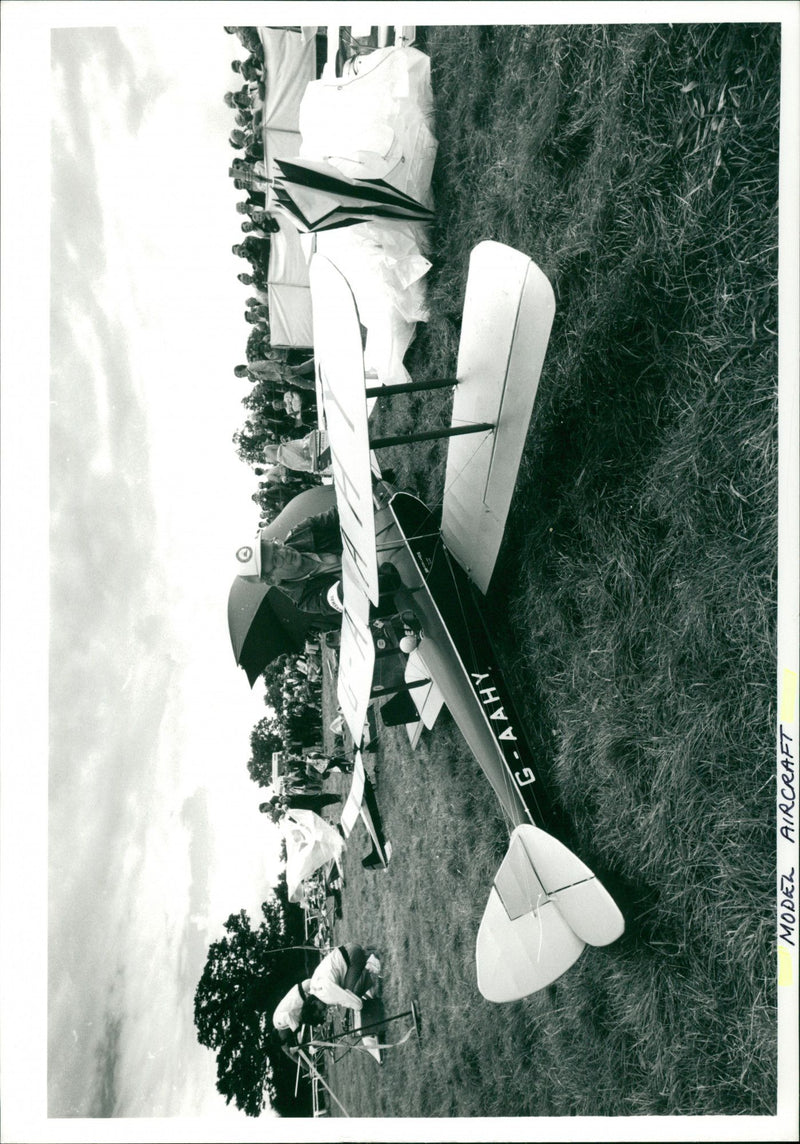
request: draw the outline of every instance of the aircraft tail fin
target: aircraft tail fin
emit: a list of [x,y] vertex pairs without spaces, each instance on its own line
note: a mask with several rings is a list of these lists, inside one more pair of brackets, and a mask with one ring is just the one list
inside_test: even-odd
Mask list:
[[624,930],[624,919],[614,901],[590,869],[563,844],[539,828],[525,824],[513,831],[509,848],[495,878],[477,938],[476,953],[478,987],[485,998],[498,1002],[518,1000],[550,984],[571,966],[587,944],[603,946],[617,939]]

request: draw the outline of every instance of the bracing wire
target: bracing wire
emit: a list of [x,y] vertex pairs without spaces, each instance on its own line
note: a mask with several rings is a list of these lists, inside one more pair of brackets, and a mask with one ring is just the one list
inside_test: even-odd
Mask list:
[[536,958],[537,964],[540,960],[543,941],[544,931],[540,909],[539,909],[543,896],[547,897],[541,893],[537,897],[536,905],[532,908],[537,918],[539,931],[539,938]]
[[475,458],[481,449],[485,448],[491,438],[491,434],[487,431],[485,435],[476,443],[475,447],[469,456],[454,475],[443,491],[440,504],[443,504],[446,493],[452,489]]
[[335,1102],[345,1116],[349,1118],[349,1114],[329,1085],[324,1079],[306,1054],[300,1049],[298,1049],[299,1058],[303,1060],[308,1070],[310,1076],[315,1077],[323,1086]]
[[[446,493],[451,489],[461,477],[481,448],[485,447],[492,434],[488,432],[476,443],[474,448],[463,464],[444,488],[441,495],[429,510],[429,519],[433,519],[436,513],[443,505]],[[451,400],[451,396],[443,400],[440,400],[438,409],[433,414],[431,419],[440,418],[447,402]],[[468,424],[463,419],[459,424]]]

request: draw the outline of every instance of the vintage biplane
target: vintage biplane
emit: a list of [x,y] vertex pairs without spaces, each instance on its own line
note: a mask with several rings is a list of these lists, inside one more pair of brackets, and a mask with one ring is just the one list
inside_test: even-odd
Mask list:
[[[547,278],[527,256],[497,242],[483,242],[472,250],[455,380],[371,389],[365,375],[361,334],[355,300],[345,279],[332,263],[317,254],[310,269],[318,390],[323,402],[343,544],[341,592],[343,606],[337,698],[358,749],[371,699],[376,661],[371,609],[379,604],[378,566],[389,561],[398,570],[403,586],[396,594],[398,606],[413,614],[422,638],[406,666],[406,685],[426,726],[433,726],[440,706],[445,703],[494,790],[511,830],[509,849],[495,877],[477,938],[477,982],[482,995],[496,1002],[516,1000],[549,984],[573,964],[586,945],[605,946],[625,930],[621,912],[593,872],[550,832],[554,819],[487,632],[483,605],[503,536],[555,310],[553,293]],[[438,436],[450,437],[440,526],[420,499],[375,481],[375,450]],[[445,385],[454,387],[451,426],[445,430],[426,430],[406,438],[370,436],[368,405],[386,394]]]

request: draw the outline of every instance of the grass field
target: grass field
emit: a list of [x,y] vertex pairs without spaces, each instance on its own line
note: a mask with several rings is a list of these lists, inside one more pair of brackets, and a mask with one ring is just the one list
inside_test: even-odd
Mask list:
[[[780,41],[777,26],[428,27],[438,143],[429,320],[407,361],[414,378],[453,376],[469,251],[482,238],[504,241],[534,257],[554,284],[557,312],[507,532],[487,604],[541,769],[578,853],[605,878],[627,916],[627,934],[610,948],[586,951],[574,968],[541,994],[507,1007],[486,1003],[475,988],[474,941],[492,878],[505,850],[508,832],[490,788],[447,715],[413,754],[402,731],[385,730],[376,764],[377,792],[395,857],[383,875],[363,872],[358,836],[350,845],[340,938],[373,943],[383,952],[387,1009],[419,997],[424,1025],[421,1044],[388,1051],[383,1069],[352,1054],[332,1070],[333,1086],[355,1116],[766,1114],[775,1110],[774,867],[774,691],[776,578],[777,192]],[[387,457],[402,484],[436,504],[442,497],[444,449],[437,443]],[[396,398],[378,426],[395,429],[447,419],[446,397]]]

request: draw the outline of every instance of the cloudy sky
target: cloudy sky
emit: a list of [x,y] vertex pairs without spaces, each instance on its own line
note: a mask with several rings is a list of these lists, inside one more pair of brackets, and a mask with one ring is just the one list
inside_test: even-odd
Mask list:
[[[244,299],[230,245],[239,236],[234,191],[228,179],[230,114],[222,103],[238,42],[225,35],[218,4],[31,3],[3,3],[3,383],[2,646],[3,814],[3,1069],[6,1130],[22,1104],[34,1111],[35,1132],[16,1139],[191,1140],[266,1138],[270,1129],[230,1111],[215,1091],[215,1057],[195,1041],[191,1002],[208,947],[229,914],[244,906],[254,918],[275,871],[277,840],[257,810],[259,796],[246,771],[249,731],[264,707],[233,662],[225,619],[233,552],[256,528],[253,481],[235,455],[230,436],[243,419],[242,386],[231,374],[245,344]],[[266,6],[235,4],[236,19],[255,24]],[[113,1123],[46,1120],[51,1117],[115,1117]],[[443,3],[437,17],[451,22],[459,13]]]
[[[249,730],[265,708],[234,663],[227,628],[226,605],[235,548],[254,533],[259,513],[250,499],[255,481],[235,455],[231,434],[243,421],[243,385],[231,372],[243,355],[249,328],[242,318],[247,291],[235,278],[244,265],[229,252],[238,235],[237,195],[227,175],[231,114],[221,100],[231,81],[230,59],[245,52],[217,23],[188,28],[185,20],[175,25],[54,29],[50,43],[51,107],[49,525],[50,566],[48,862],[48,1108],[55,1117],[142,1117],[233,1115],[215,1091],[215,1057],[196,1042],[191,1006],[209,942],[220,936],[225,917],[243,907],[255,917],[276,870],[278,835],[258,812],[259,791],[246,774]],[[41,83],[47,80],[47,57],[35,69]]]

